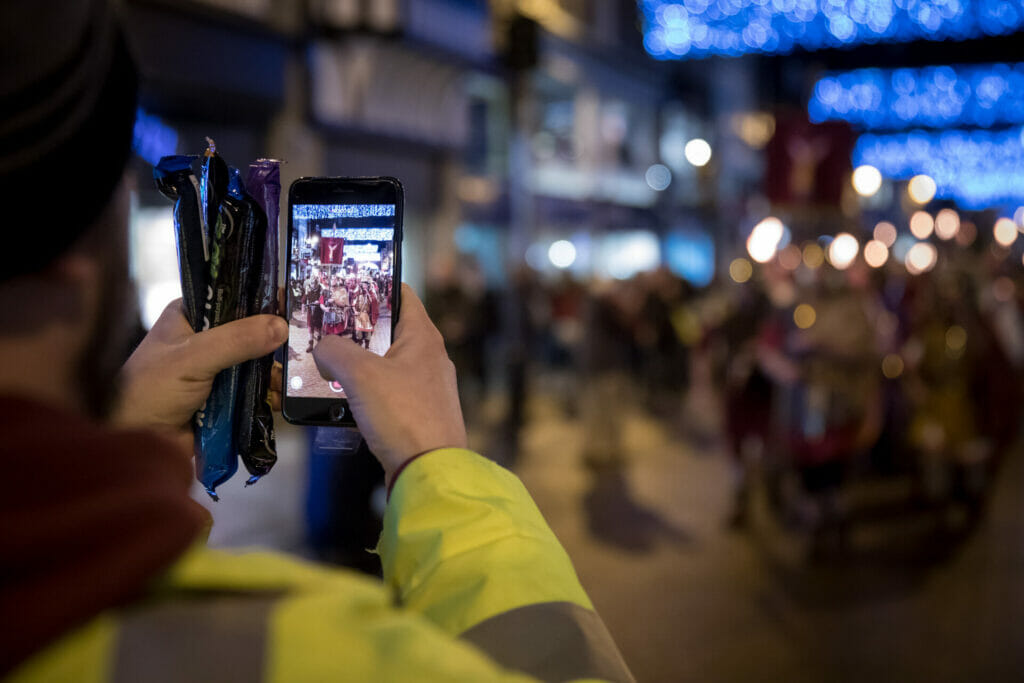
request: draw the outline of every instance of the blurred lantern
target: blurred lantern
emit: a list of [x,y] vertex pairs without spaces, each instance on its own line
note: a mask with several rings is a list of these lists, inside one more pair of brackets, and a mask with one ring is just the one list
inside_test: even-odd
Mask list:
[[959,214],[953,209],[946,208],[939,211],[935,218],[934,225],[935,232],[938,237],[943,240],[948,240],[955,237],[960,228],[960,221]]
[[1018,232],[1016,224],[1012,219],[1006,218],[1000,218],[995,223],[993,227],[993,234],[996,242],[1002,246],[1007,247],[1011,246],[1017,238]]
[[712,155],[712,148],[708,142],[700,138],[694,138],[687,142],[684,149],[684,153],[686,158],[693,166],[702,167],[708,164]]
[[879,170],[873,166],[867,165],[862,165],[853,170],[852,183],[855,191],[860,195],[864,197],[869,197],[875,195],[881,187],[882,181],[882,176]]
[[810,304],[799,304],[794,311],[793,318],[796,325],[801,329],[807,329],[813,326],[816,320],[816,311]]
[[877,224],[874,229],[873,234],[874,239],[880,242],[888,248],[894,244],[898,236],[898,232],[895,226],[891,222],[883,221]]
[[1019,229],[1024,230],[1024,206],[1022,206],[1017,208],[1014,214],[1013,218]]
[[774,217],[768,217],[756,224],[747,240],[747,250],[752,259],[759,263],[766,263],[774,257],[786,231],[785,227],[779,219]]
[[829,246],[828,253],[828,259],[832,266],[839,270],[845,270],[853,263],[859,250],[859,243],[855,237],[848,233],[839,233]]
[[917,239],[922,240],[927,239],[932,234],[934,227],[934,220],[930,214],[924,211],[917,211],[910,217],[910,231]]
[[919,242],[911,247],[906,256],[905,265],[909,273],[913,275],[921,274],[929,271],[933,269],[937,262],[937,250],[934,245],[926,242]]
[[802,254],[804,265],[813,270],[820,267],[824,262],[824,250],[817,244],[812,242],[805,245]]
[[738,257],[731,262],[729,268],[730,277],[737,283],[745,283],[750,279],[753,273],[753,269],[751,264],[746,258]]
[[802,260],[802,254],[800,248],[794,244],[789,244],[778,252],[778,257],[780,265],[785,269],[789,271],[795,271],[799,266]]
[[888,249],[885,244],[877,240],[871,240],[865,245],[864,252],[864,258],[866,263],[873,268],[878,268],[885,264],[888,259],[889,253]]
[[577,253],[576,247],[571,241],[565,240],[558,240],[551,245],[548,250],[548,259],[554,266],[560,269],[564,269],[569,267],[576,261]]
[[913,201],[919,204],[925,204],[934,198],[937,190],[936,182],[929,176],[923,174],[912,177],[908,184],[908,194]]

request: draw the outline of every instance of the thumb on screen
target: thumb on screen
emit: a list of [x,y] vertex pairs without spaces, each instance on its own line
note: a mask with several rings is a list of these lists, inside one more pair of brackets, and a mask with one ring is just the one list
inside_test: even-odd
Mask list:
[[381,360],[379,356],[348,339],[333,335],[326,335],[316,346],[313,352],[313,358],[322,377],[329,380],[335,380],[347,387],[357,388],[365,368]]

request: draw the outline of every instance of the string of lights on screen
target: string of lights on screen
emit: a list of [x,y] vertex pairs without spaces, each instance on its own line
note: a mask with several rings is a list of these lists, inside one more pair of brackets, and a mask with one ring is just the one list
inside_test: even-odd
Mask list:
[[700,58],[715,55],[735,56],[750,53],[788,53],[798,48],[809,49],[847,47],[862,43],[905,42],[916,40],[963,40],[985,36],[1006,35],[1024,28],[1024,0],[639,0],[644,22],[644,45],[648,53],[658,59]]
[[989,127],[999,125],[1024,123],[1024,63],[959,66],[931,66],[923,68],[879,69],[875,68],[828,74],[815,84],[808,106],[809,118],[816,123],[827,121],[845,121],[855,126],[871,130],[899,130],[911,127],[943,128],[961,126]]
[[884,178],[907,179],[922,173],[935,181],[937,198],[955,200],[963,208],[976,209],[1024,202],[1024,126],[998,131],[976,130],[952,130],[933,132],[920,130],[889,134],[864,134],[859,137],[852,154],[854,166],[869,165],[879,170]]

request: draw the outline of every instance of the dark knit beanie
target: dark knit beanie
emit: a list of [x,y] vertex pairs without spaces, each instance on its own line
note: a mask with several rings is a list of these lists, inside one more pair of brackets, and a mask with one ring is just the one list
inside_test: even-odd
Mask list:
[[137,101],[137,78],[135,68],[111,7],[106,0],[4,0],[0,5],[0,220],[0,238],[0,280],[41,270],[62,254],[82,236],[109,203],[129,159]]

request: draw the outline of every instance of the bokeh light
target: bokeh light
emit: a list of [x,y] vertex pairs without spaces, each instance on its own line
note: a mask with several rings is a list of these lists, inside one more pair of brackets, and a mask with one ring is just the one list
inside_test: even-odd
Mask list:
[[937,262],[937,250],[934,245],[927,242],[918,242],[910,248],[906,256],[905,262],[905,266],[908,272],[913,275],[918,275],[929,271],[933,269]]
[[738,257],[731,262],[729,268],[729,273],[732,280],[738,283],[745,283],[752,277],[753,271],[752,264],[746,258]]
[[926,174],[936,182],[936,198],[954,200],[962,209],[981,210],[994,206],[1024,203],[1024,127],[1018,126],[1010,129],[992,130],[949,130],[929,131],[917,130],[887,134],[863,134],[858,137],[851,159],[854,166],[869,164],[878,168],[885,178],[908,179],[917,174]]
[[781,266],[788,271],[795,271],[800,265],[802,261],[802,253],[800,248],[794,244],[789,244],[778,252],[778,259]]
[[911,217],[909,223],[911,233],[919,240],[924,240],[931,236],[934,228],[934,220],[930,214],[924,211],[917,211]]
[[667,189],[671,182],[672,178],[672,174],[668,167],[662,164],[654,164],[648,168],[645,174],[645,178],[646,182],[651,189],[659,192]]
[[808,329],[813,326],[816,321],[816,311],[810,304],[799,304],[794,311],[793,318],[796,325],[801,329]]
[[961,325],[953,325],[947,329],[945,336],[946,347],[948,351],[959,353],[964,350],[967,342],[967,332]]
[[932,200],[936,195],[937,187],[935,180],[930,176],[923,174],[918,174],[911,178],[908,184],[908,194],[913,201],[919,204],[925,204]]
[[710,145],[706,140],[699,138],[694,138],[687,142],[684,149],[685,156],[688,162],[694,166],[698,167],[702,167],[708,164],[712,155],[712,149]]
[[873,233],[874,239],[880,242],[887,247],[891,247],[895,242],[898,236],[898,232],[895,226],[891,223],[887,221],[880,221],[875,227]]
[[902,375],[904,368],[904,361],[898,354],[888,354],[883,358],[882,365],[882,371],[884,376],[889,379],[895,379]]
[[576,260],[577,254],[577,250],[575,246],[571,241],[565,240],[559,240],[551,244],[548,250],[548,258],[552,264],[559,269],[564,269],[570,267]]
[[875,195],[881,187],[883,178],[879,170],[873,166],[867,165],[861,165],[854,170],[852,176],[852,184],[856,192],[863,197],[869,197]]
[[967,247],[974,243],[977,236],[977,226],[971,221],[962,221],[959,230],[955,236],[955,240],[958,245],[962,247]]
[[866,263],[873,268],[878,268],[882,266],[887,262],[889,255],[889,251],[885,244],[877,240],[871,240],[864,246],[864,258]]
[[805,245],[803,249],[802,256],[804,265],[813,270],[822,266],[825,259],[824,249],[816,243],[811,242]]
[[[985,36],[1010,34],[1024,27],[1024,11],[1019,0],[968,2],[961,0],[915,0],[911,2],[856,2],[801,0],[723,0],[717,3],[706,0],[639,0],[643,17],[644,49],[657,59],[701,58],[716,55],[736,56],[749,53],[787,54],[798,48],[810,50],[846,47],[862,43],[905,42],[916,40],[962,40]],[[837,87],[828,82],[826,89]]]
[[839,233],[828,247],[828,260],[833,267],[839,270],[846,270],[855,260],[859,250],[859,243],[855,237],[848,233]]
[[934,225],[935,233],[941,240],[949,240],[955,237],[960,228],[960,218],[958,213],[952,209],[946,208],[939,211],[935,218]]
[[774,257],[785,232],[785,227],[779,219],[774,217],[768,217],[756,224],[747,240],[747,250],[752,259],[759,263],[766,263]]
[[1002,246],[1007,247],[1011,246],[1016,241],[1018,234],[1018,230],[1016,225],[1012,219],[1006,218],[1000,218],[995,223],[993,227],[993,235],[996,242]]
[[917,126],[938,129],[960,126],[986,127],[1024,123],[1024,63],[1012,64],[937,65],[920,68],[902,68],[888,69],[870,68],[827,74],[816,83],[808,104],[808,113],[812,122],[845,121],[859,128],[871,129],[901,130]]

